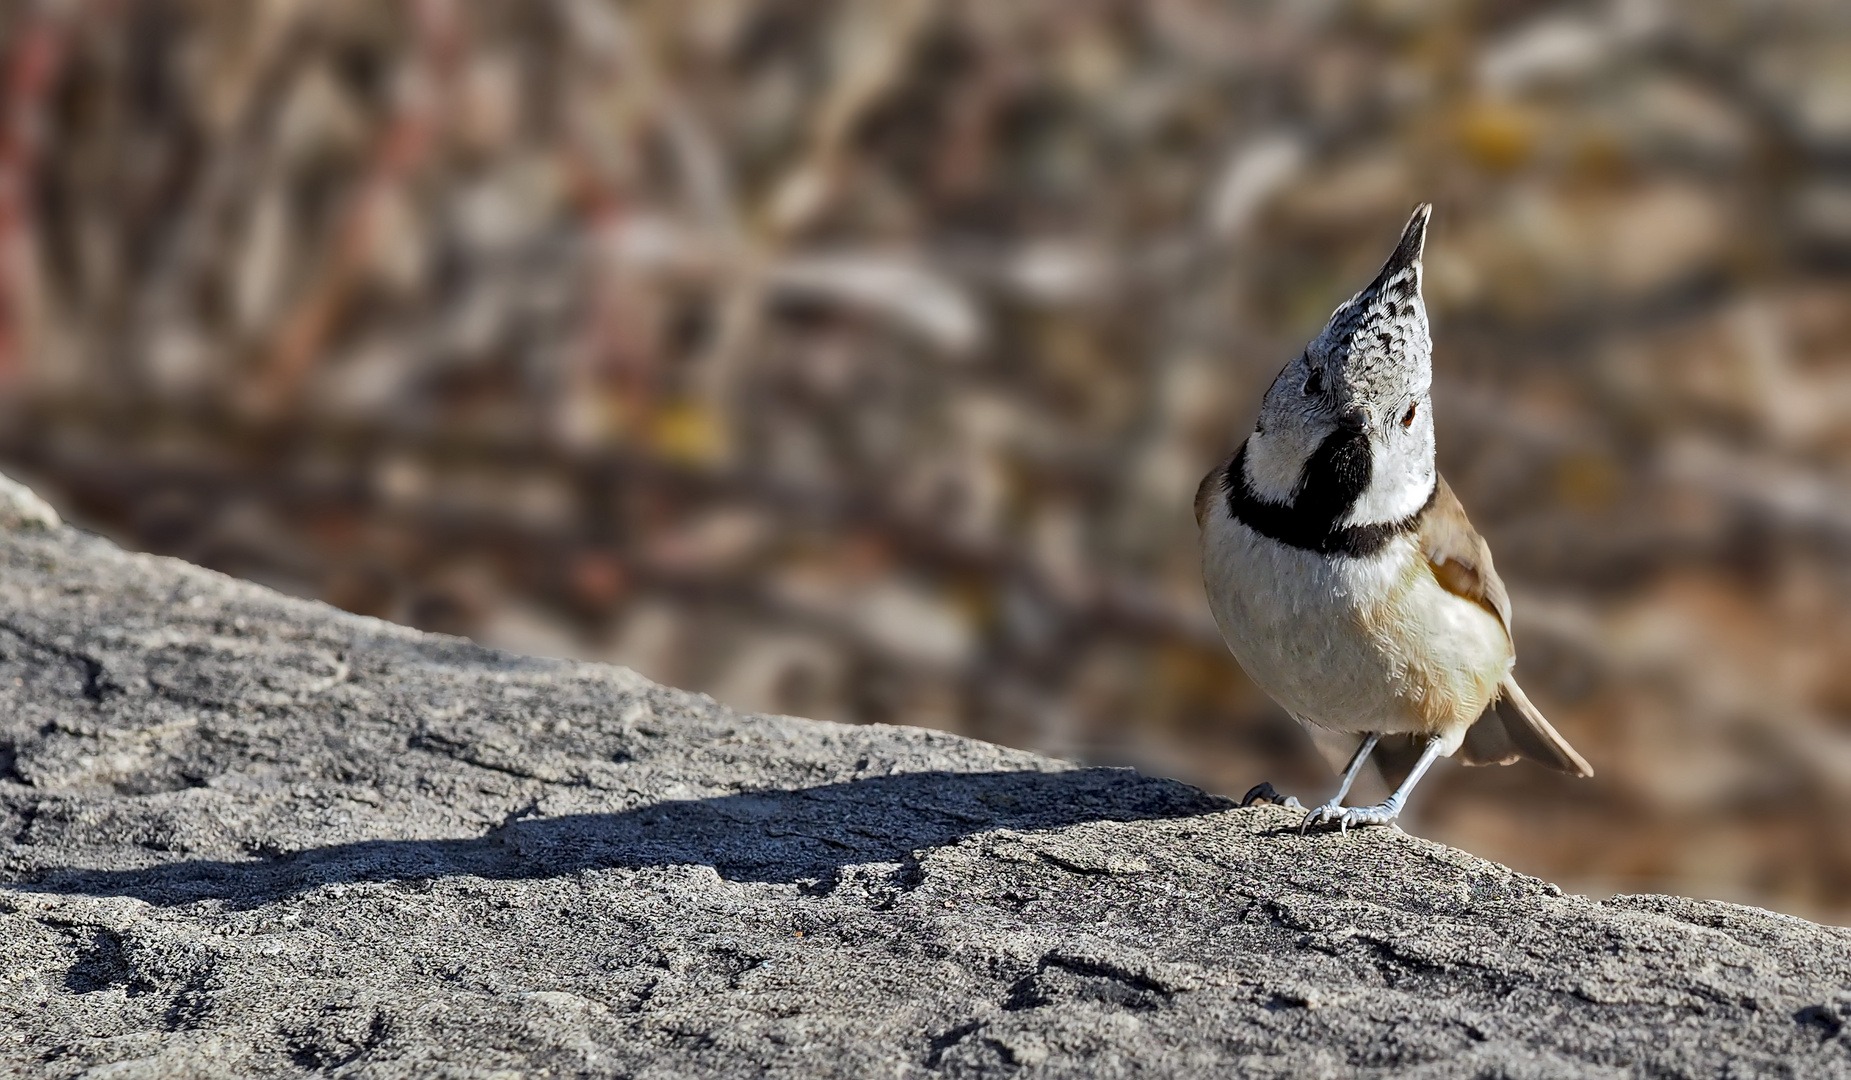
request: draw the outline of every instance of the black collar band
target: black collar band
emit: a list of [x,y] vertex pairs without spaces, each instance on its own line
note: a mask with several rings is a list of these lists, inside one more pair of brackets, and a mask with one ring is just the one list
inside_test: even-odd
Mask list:
[[1326,439],[1306,465],[1289,505],[1264,501],[1255,494],[1247,480],[1245,441],[1231,460],[1221,480],[1230,516],[1255,532],[1288,546],[1327,555],[1366,557],[1381,551],[1393,538],[1417,530],[1422,517],[1437,499],[1438,479],[1421,508],[1399,521],[1353,525],[1339,525],[1368,486],[1373,468],[1366,435],[1339,432]]

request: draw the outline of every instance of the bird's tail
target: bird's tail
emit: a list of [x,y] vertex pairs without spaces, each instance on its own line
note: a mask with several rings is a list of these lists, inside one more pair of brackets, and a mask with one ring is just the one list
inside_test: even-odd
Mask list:
[[1549,768],[1581,777],[1593,776],[1593,768],[1553,727],[1527,697],[1513,678],[1508,677],[1500,684],[1500,697],[1468,730],[1459,755],[1465,763],[1477,765],[1502,764],[1525,758]]

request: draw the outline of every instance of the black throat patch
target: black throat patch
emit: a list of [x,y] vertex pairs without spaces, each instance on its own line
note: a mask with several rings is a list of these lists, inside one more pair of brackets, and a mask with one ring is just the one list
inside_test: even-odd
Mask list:
[[1260,534],[1285,545],[1322,554],[1364,557],[1375,554],[1395,537],[1415,530],[1437,495],[1437,482],[1422,507],[1399,521],[1356,525],[1340,525],[1370,484],[1373,468],[1372,455],[1366,433],[1338,431],[1327,437],[1305,465],[1289,504],[1262,501],[1252,490],[1246,475],[1247,444],[1243,442],[1221,478],[1230,516]]

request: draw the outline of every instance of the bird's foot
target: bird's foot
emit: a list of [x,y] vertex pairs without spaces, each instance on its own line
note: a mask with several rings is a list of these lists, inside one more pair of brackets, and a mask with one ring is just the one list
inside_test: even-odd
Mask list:
[[1294,797],[1281,797],[1270,782],[1263,782],[1249,790],[1240,802],[1241,807],[1248,807],[1256,802],[1263,801],[1293,809],[1302,809],[1302,804]]
[[1363,807],[1346,807],[1333,802],[1324,804],[1309,811],[1301,825],[1301,833],[1313,827],[1335,825],[1341,833],[1353,826],[1386,825],[1392,824],[1399,815],[1400,807],[1391,802]]

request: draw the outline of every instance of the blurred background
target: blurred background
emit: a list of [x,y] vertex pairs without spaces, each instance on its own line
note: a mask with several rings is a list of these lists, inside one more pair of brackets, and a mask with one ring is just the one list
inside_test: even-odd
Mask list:
[[1851,923],[1851,10],[1828,1],[1642,0],[1579,4],[1306,0],[0,0],[0,463],[79,523],[120,540],[364,613],[516,650],[611,661],[741,707],[844,721],[926,725],[1087,761],[1135,765],[1236,795],[1261,779],[1321,799],[1331,778],[1301,733],[1240,674],[1207,616],[1190,505],[1198,478],[1237,445],[1271,376],[1379,266],[1412,204],[1437,203],[1427,258],[1442,466],[1492,545],[1514,596],[1525,687],[1600,773],[1576,782],[1530,767],[1437,770],[1415,800],[1408,828],[1591,893],[1673,890]]

